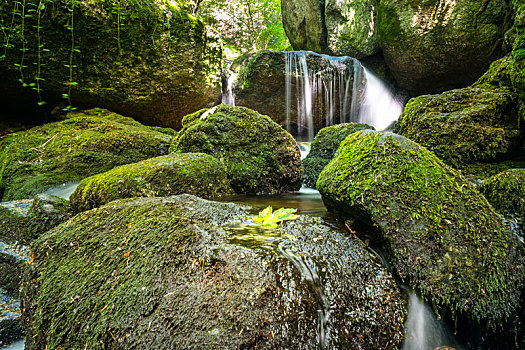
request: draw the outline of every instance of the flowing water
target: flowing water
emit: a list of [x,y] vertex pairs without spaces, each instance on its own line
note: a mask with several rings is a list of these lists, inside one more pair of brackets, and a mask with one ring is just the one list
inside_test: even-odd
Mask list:
[[[373,126],[378,130],[384,130],[397,120],[403,109],[403,104],[395,98],[393,93],[382,81],[363,66],[359,60],[346,56],[338,57],[325,55],[307,51],[290,51],[285,53],[285,78],[283,82],[286,98],[286,118],[284,127],[299,140],[311,142],[317,130],[323,127],[347,122],[365,123]],[[235,105],[235,98],[232,87],[237,75],[231,71],[228,77],[223,79],[223,93],[222,100],[224,104]]]
[[432,350],[442,346],[452,346],[456,349],[459,349],[456,344],[452,335],[442,320],[437,319],[435,312],[414,293],[409,292],[409,307],[408,318],[405,327],[406,339],[402,350]]

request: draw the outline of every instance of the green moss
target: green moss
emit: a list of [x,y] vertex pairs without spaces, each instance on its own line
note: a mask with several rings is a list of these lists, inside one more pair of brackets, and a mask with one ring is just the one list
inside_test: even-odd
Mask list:
[[[202,22],[188,13],[187,5],[184,1],[122,0],[117,2],[109,0],[92,1],[88,0],[50,0],[43,3],[38,0],[26,0],[16,6],[18,15],[12,16],[14,3],[7,1],[0,2],[0,19],[5,26],[0,42],[0,71],[3,77],[0,89],[25,98],[16,100],[19,104],[32,102],[37,109],[36,82],[51,109],[62,99],[61,94],[67,94],[76,106],[103,106],[133,116],[145,123],[179,128],[182,115],[217,101],[220,97],[220,77],[222,65],[222,50],[219,38],[205,27]],[[23,29],[21,17],[22,6],[26,12]],[[37,10],[40,5],[46,7],[41,11]]]
[[299,151],[293,137],[268,117],[246,108],[221,105],[209,110],[183,128],[173,143],[170,150],[173,153],[198,152],[207,153],[224,162],[232,188],[238,193],[250,193],[254,194],[271,193],[279,193],[298,190],[301,184],[302,170]]
[[408,102],[402,115],[396,125],[397,132],[427,147],[448,164],[459,167],[466,163],[495,161],[510,156],[520,148],[520,118],[518,112],[517,96],[512,89],[502,86],[497,88],[486,85],[494,83],[501,84],[496,77],[502,77],[502,70],[495,69],[484,78],[480,79],[479,85],[467,88],[448,91],[439,95],[426,95],[413,98]]
[[206,198],[217,197],[228,194],[234,194],[226,177],[226,171],[223,165],[215,158],[205,154],[184,153],[157,157],[139,162],[120,166],[106,172],[92,176],[81,181],[77,189],[71,198],[71,205],[78,212],[88,210],[116,199],[135,197],[160,197],[186,193]]
[[472,320],[491,325],[503,324],[518,306],[524,277],[523,268],[523,248],[512,234],[507,230],[499,216],[480,193],[456,171],[442,163],[433,153],[411,141],[398,135],[390,133],[378,133],[362,131],[349,136],[341,144],[336,155],[320,174],[317,187],[329,208],[350,219],[359,232],[366,233],[376,242],[380,242],[388,261],[401,278],[438,305],[444,305],[454,312],[464,313]]
[[484,181],[480,187],[480,191],[487,199],[496,210],[510,219],[515,219],[521,226],[523,231],[525,220],[525,169],[511,169],[496,175]]
[[314,188],[318,177],[323,168],[328,164],[335,154],[339,145],[348,135],[361,130],[370,129],[374,129],[373,127],[365,124],[343,123],[321,129],[312,143],[310,151],[306,158],[303,160],[304,174],[304,179],[303,181],[306,186]]
[[70,112],[67,120],[51,123],[9,136],[0,141],[0,192],[4,200],[29,198],[51,186],[66,182],[74,182],[91,175],[106,171],[116,166],[168,153],[171,135],[150,129],[133,120],[105,110],[96,109],[83,112]]

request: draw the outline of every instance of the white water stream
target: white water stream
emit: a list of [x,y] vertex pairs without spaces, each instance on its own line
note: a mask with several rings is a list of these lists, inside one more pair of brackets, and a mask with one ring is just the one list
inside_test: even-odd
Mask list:
[[452,335],[446,326],[443,321],[437,319],[435,312],[414,293],[409,292],[409,305],[408,318],[405,327],[406,338],[404,343],[403,350],[432,350],[442,346],[454,346],[455,341]]

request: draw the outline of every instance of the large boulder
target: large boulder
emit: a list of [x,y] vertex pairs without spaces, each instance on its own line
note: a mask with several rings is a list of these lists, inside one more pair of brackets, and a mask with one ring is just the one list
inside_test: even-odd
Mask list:
[[481,194],[455,170],[447,166],[431,152],[406,138],[392,133],[361,131],[351,135],[342,142],[336,155],[320,174],[317,186],[327,207],[347,219],[350,226],[379,245],[389,264],[404,281],[432,300],[433,304],[444,307],[472,322],[492,326],[505,324],[507,318],[518,309],[525,276],[525,256],[522,245],[504,224],[501,218]]
[[367,129],[375,129],[367,124],[344,123],[346,124],[338,124],[321,129],[312,142],[310,151],[303,161],[304,175],[303,181],[306,187],[315,188],[318,177],[323,169],[331,160],[335,154],[340,144],[346,137],[355,132]]
[[264,349],[299,348],[304,349],[333,348],[364,349],[394,347],[402,342],[406,305],[393,279],[359,240],[324,225],[320,219],[304,217],[269,231],[255,225],[242,225],[248,214],[245,208],[229,203],[211,202],[189,195],[164,198],[145,198],[117,201],[78,215],[50,232],[33,245],[34,260],[22,284],[22,305],[25,309],[26,349],[55,348],[79,349],[83,348],[128,349],[134,348],[163,349],[253,348]]
[[307,50],[339,56],[348,56],[360,59],[380,52],[381,46],[375,24],[376,20],[375,8],[377,2],[368,0],[356,0],[340,1],[332,0],[320,1],[304,0],[300,1],[282,0],[283,25],[286,33],[294,50]]
[[[354,100],[359,101],[362,97],[366,80],[362,66],[359,61],[349,57],[333,57],[312,52],[278,52],[267,50],[263,50],[255,53],[242,56],[231,64],[230,70],[237,75],[233,83],[232,90],[235,96],[235,104],[253,109],[269,116],[295,136],[303,137],[310,133],[312,140],[315,133],[322,128],[337,123],[354,121],[358,114],[352,115],[352,104]],[[311,116],[311,126],[309,120]]]
[[0,140],[0,196],[4,201],[29,198],[55,185],[67,182],[75,182],[92,175],[106,171],[116,166],[134,162],[168,153],[173,131],[143,126],[132,119],[101,109],[95,109],[81,112],[70,112],[64,121],[51,123],[25,131],[10,135]]
[[0,37],[0,45],[3,49],[0,59],[0,101],[4,109],[15,112],[40,113],[39,105],[40,97],[51,109],[60,101],[83,107],[99,106],[132,116],[146,124],[180,128],[180,118],[188,113],[220,101],[220,78],[222,63],[221,43],[218,37],[185,10],[183,1],[130,1],[53,0],[44,2],[36,0],[25,0],[23,6],[10,2],[1,2],[0,7],[0,21],[8,26],[4,28],[7,34]]
[[344,1],[332,0],[324,0],[324,23],[326,27],[327,47],[330,53],[337,56],[350,56],[359,59],[373,55],[381,51],[381,43],[376,26],[376,13],[377,1],[363,0],[348,0]]
[[510,157],[521,150],[520,119],[518,113],[518,102],[517,95],[512,89],[505,87],[495,88],[481,85],[467,88],[452,90],[436,95],[424,95],[411,99],[406,106],[396,125],[397,132],[427,147],[448,164],[458,167],[467,163],[495,161]]
[[385,60],[399,85],[415,94],[442,91],[471,83],[484,73],[491,62],[503,55],[502,45],[504,33],[511,25],[510,16],[512,11],[505,0],[486,1],[478,0],[440,2],[432,1],[420,3],[408,0],[381,0],[377,8],[377,26]]
[[512,169],[496,175],[484,181],[480,187],[480,191],[498,212],[515,221],[519,225],[521,233],[525,233],[525,169]]
[[206,198],[211,198],[234,193],[229,184],[224,166],[215,158],[209,155],[200,153],[182,153],[167,155],[149,159],[140,162],[120,166],[106,172],[92,176],[81,181],[76,190],[71,197],[71,207],[78,212],[88,210],[116,199],[134,197],[162,197],[186,193]]
[[317,0],[305,0],[301,1],[287,0],[282,0],[281,5],[282,21],[285,32],[294,50],[308,50],[318,52],[325,52],[326,48],[326,30],[323,15],[323,3]]
[[236,193],[263,194],[273,194],[297,190],[301,187],[302,177],[302,169],[299,149],[293,137],[268,117],[247,108],[222,105],[195,114],[185,120],[185,126],[174,140],[170,152],[175,153],[202,152],[211,155],[224,162],[230,184]]

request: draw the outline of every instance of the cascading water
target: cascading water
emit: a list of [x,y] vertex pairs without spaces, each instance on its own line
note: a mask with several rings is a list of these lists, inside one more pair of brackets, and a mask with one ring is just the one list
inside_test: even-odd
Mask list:
[[224,78],[223,79],[223,84],[222,103],[225,104],[235,106],[235,97],[233,91],[233,84],[236,79],[238,74],[237,74],[233,72],[229,72],[229,76]]
[[453,346],[458,349],[457,345],[454,340],[452,335],[442,321],[438,320],[435,314],[429,306],[419,299],[416,294],[409,292],[409,305],[408,318],[405,327],[406,338],[404,343],[403,350],[432,350],[442,346]]
[[[285,52],[286,70],[285,74],[286,108],[286,126],[287,130],[302,140],[311,141],[317,128],[348,122],[365,123],[373,126],[378,130],[383,130],[397,120],[402,111],[403,106],[393,95],[386,86],[357,60],[349,57],[335,57],[303,51]],[[323,119],[322,125],[316,125],[315,119]],[[309,64],[309,58],[315,58],[312,65]],[[294,129],[294,116],[296,116],[296,129]]]

